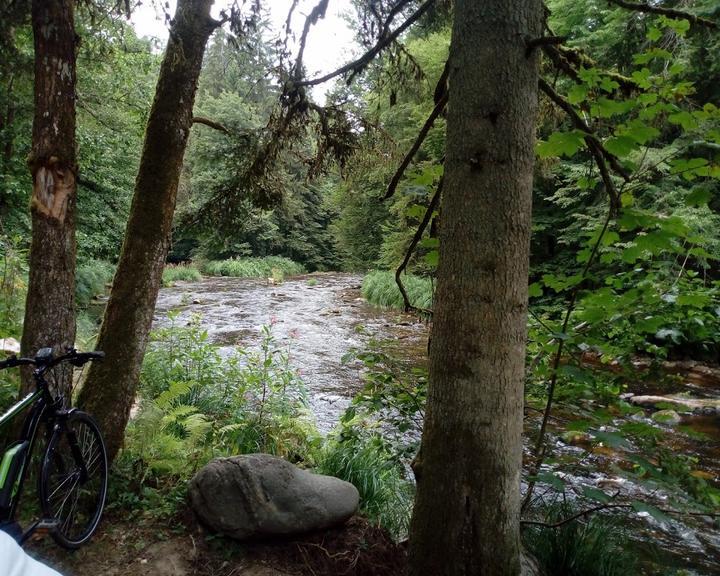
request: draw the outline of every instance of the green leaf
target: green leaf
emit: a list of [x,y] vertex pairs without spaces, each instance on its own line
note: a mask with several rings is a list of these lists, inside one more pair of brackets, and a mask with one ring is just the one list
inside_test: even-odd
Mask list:
[[424,237],[419,243],[420,246],[424,248],[437,249],[439,246],[439,239],[436,237]]
[[537,146],[537,153],[541,158],[556,157],[562,156],[571,157],[584,145],[584,134],[578,130],[571,132],[556,132],[552,134],[547,141],[540,141]]
[[427,209],[426,207],[418,204],[412,204],[406,209],[405,214],[409,217],[418,219],[423,217]]
[[671,519],[664,513],[656,507],[650,504],[644,502],[638,501],[632,501],[631,505],[636,512],[645,513],[649,514],[651,516],[656,520],[663,523],[670,523]]
[[693,293],[679,294],[675,303],[679,306],[683,306],[699,308],[703,308],[710,302],[710,298],[707,294]]
[[656,27],[653,26],[648,30],[646,34],[646,38],[652,42],[654,42],[660,39],[662,35],[662,34],[661,30]]
[[630,447],[628,441],[621,435],[617,433],[611,432],[605,432],[597,431],[592,433],[596,439],[606,445],[612,448],[626,448]]
[[537,282],[533,282],[535,283],[530,284],[528,288],[529,297],[539,297],[543,295],[543,291],[540,285],[541,284]]
[[712,194],[710,190],[706,188],[700,187],[696,187],[691,190],[686,197],[685,200],[686,205],[691,206],[700,206],[705,205],[711,200]]
[[537,475],[537,481],[547,484],[551,486],[560,492],[565,492],[565,482],[561,478],[554,474],[549,472],[543,472]]
[[571,104],[576,105],[586,100],[588,93],[589,89],[587,85],[581,84],[576,84],[571,87],[568,93],[568,100]]
[[599,489],[587,486],[583,486],[581,490],[584,496],[589,499],[604,504],[610,502],[611,498],[606,493]]
[[668,120],[671,124],[680,125],[685,130],[691,130],[697,127],[698,123],[696,119],[690,112],[686,111],[681,111],[674,114],[668,115]]
[[615,136],[607,139],[604,143],[606,149],[613,154],[619,157],[623,157],[627,155],[637,148],[637,144],[635,140],[628,136]]
[[620,198],[621,202],[621,206],[624,208],[631,206],[634,204],[634,197],[631,192],[626,192],[622,193]]
[[603,97],[600,97],[591,107],[591,115],[603,118],[609,118],[615,115],[623,114],[631,110],[634,105],[634,101],[620,101]]
[[662,17],[661,22],[664,26],[670,28],[679,36],[684,36],[686,32],[690,29],[690,22],[683,18],[672,18]]
[[432,250],[425,255],[425,260],[428,265],[434,267],[438,265],[439,258],[439,254],[438,250]]
[[624,132],[625,135],[631,138],[637,143],[642,145],[656,138],[660,135],[660,131],[653,127],[646,124],[639,120],[635,120],[628,124]]

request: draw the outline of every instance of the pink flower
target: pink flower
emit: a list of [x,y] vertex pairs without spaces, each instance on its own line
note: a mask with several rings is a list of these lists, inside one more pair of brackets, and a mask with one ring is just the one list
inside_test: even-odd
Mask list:
[[276,316],[274,315],[272,315],[270,319],[270,325],[272,326],[276,324],[277,324],[278,320]]
[[289,337],[292,339],[297,339],[299,335],[299,329],[297,328],[292,328],[288,333]]

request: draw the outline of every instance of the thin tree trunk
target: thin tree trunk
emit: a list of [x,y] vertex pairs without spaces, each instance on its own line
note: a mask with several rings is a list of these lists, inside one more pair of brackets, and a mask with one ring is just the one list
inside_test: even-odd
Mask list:
[[519,528],[524,369],[534,136],[537,96],[538,62],[535,53],[526,58],[526,39],[541,36],[541,0],[456,0],[451,46],[445,180],[440,228],[440,254],[437,295],[430,358],[429,396],[420,455],[416,462],[417,492],[411,529],[410,560],[412,576],[518,576],[521,564]]
[[[31,205],[32,225],[29,282],[21,347],[23,355],[34,355],[39,348],[51,346],[61,350],[73,345],[75,336],[75,213],[77,172],[75,131],[76,37],[74,29],[74,0],[32,0],[32,21],[35,55],[33,135],[29,165],[33,180]],[[71,371],[67,369],[56,375],[59,392],[67,393],[71,385]],[[23,389],[33,386],[28,370],[23,375]]]
[[96,417],[106,439],[109,459],[113,459],[122,444],[124,432],[135,396],[139,373],[147,342],[170,240],[171,228],[184,153],[192,122],[192,110],[206,42],[218,23],[210,17],[211,0],[179,0],[160,74],[145,136],[145,141],[129,219],[119,262],[96,347],[106,352],[105,362],[92,364],[79,398],[79,404]]

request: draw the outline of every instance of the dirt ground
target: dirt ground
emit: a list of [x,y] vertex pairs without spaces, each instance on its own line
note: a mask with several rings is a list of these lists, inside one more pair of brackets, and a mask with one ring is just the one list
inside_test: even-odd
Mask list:
[[403,546],[397,544],[383,531],[357,516],[341,527],[292,539],[270,542],[239,543],[210,535],[191,520],[178,520],[168,526],[142,521],[127,522],[117,518],[106,518],[98,532],[89,544],[77,551],[69,552],[59,548],[49,536],[26,547],[31,555],[56,569],[64,576],[401,576],[405,571],[406,554]]

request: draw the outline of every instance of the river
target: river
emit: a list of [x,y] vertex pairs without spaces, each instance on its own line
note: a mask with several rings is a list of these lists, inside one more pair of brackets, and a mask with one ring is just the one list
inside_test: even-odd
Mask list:
[[[260,280],[229,278],[206,278],[198,282],[184,282],[161,290],[156,307],[155,326],[167,325],[169,310],[180,313],[175,322],[185,323],[198,313],[211,342],[220,347],[223,354],[228,354],[236,347],[258,346],[262,326],[271,324],[275,339],[289,346],[292,365],[301,371],[320,432],[327,434],[336,424],[338,419],[362,384],[363,364],[358,361],[343,363],[342,359],[350,350],[366,348],[372,340],[392,341],[396,353],[411,364],[424,363],[428,332],[426,325],[409,315],[370,306],[360,296],[361,275],[326,273],[293,278],[276,285]],[[648,540],[655,545],[650,565],[662,565],[687,570],[681,574],[708,576],[720,574],[720,531],[711,517],[674,518],[666,523],[655,521],[647,515],[630,513],[630,523],[639,551]],[[662,491],[653,491],[640,481],[629,480],[621,470],[627,464],[619,454],[605,447],[600,450],[583,445],[574,445],[555,437],[554,453],[558,462],[570,459],[579,460],[580,464],[570,469],[558,471],[554,464],[546,468],[563,476],[568,492],[579,492],[584,485],[616,493],[629,499],[651,500],[661,506],[665,497]],[[694,455],[710,481],[717,485],[720,478],[720,427],[717,416],[685,418],[684,423],[705,434],[704,438],[675,434],[670,426],[664,427],[662,432],[673,436],[675,450]],[[628,420],[619,415],[610,425],[611,430]],[[636,414],[634,419],[652,423],[647,412],[644,417]]]
[[337,423],[339,417],[362,385],[363,364],[358,361],[342,362],[343,356],[355,349],[362,350],[373,340],[390,340],[398,343],[397,349],[409,358],[422,362],[427,338],[426,327],[411,316],[393,311],[380,310],[367,304],[360,296],[361,275],[328,273],[293,278],[272,286],[265,280],[218,277],[206,278],[199,282],[184,282],[161,290],[156,307],[155,326],[167,325],[167,313],[172,310],[180,312],[176,322],[185,323],[195,314],[200,314],[202,327],[207,330],[210,342],[220,347],[221,353],[228,354],[236,347],[252,347],[258,344],[262,326],[270,324],[276,341],[289,347],[291,364],[299,370],[309,394],[310,404],[322,433],[328,433]]

